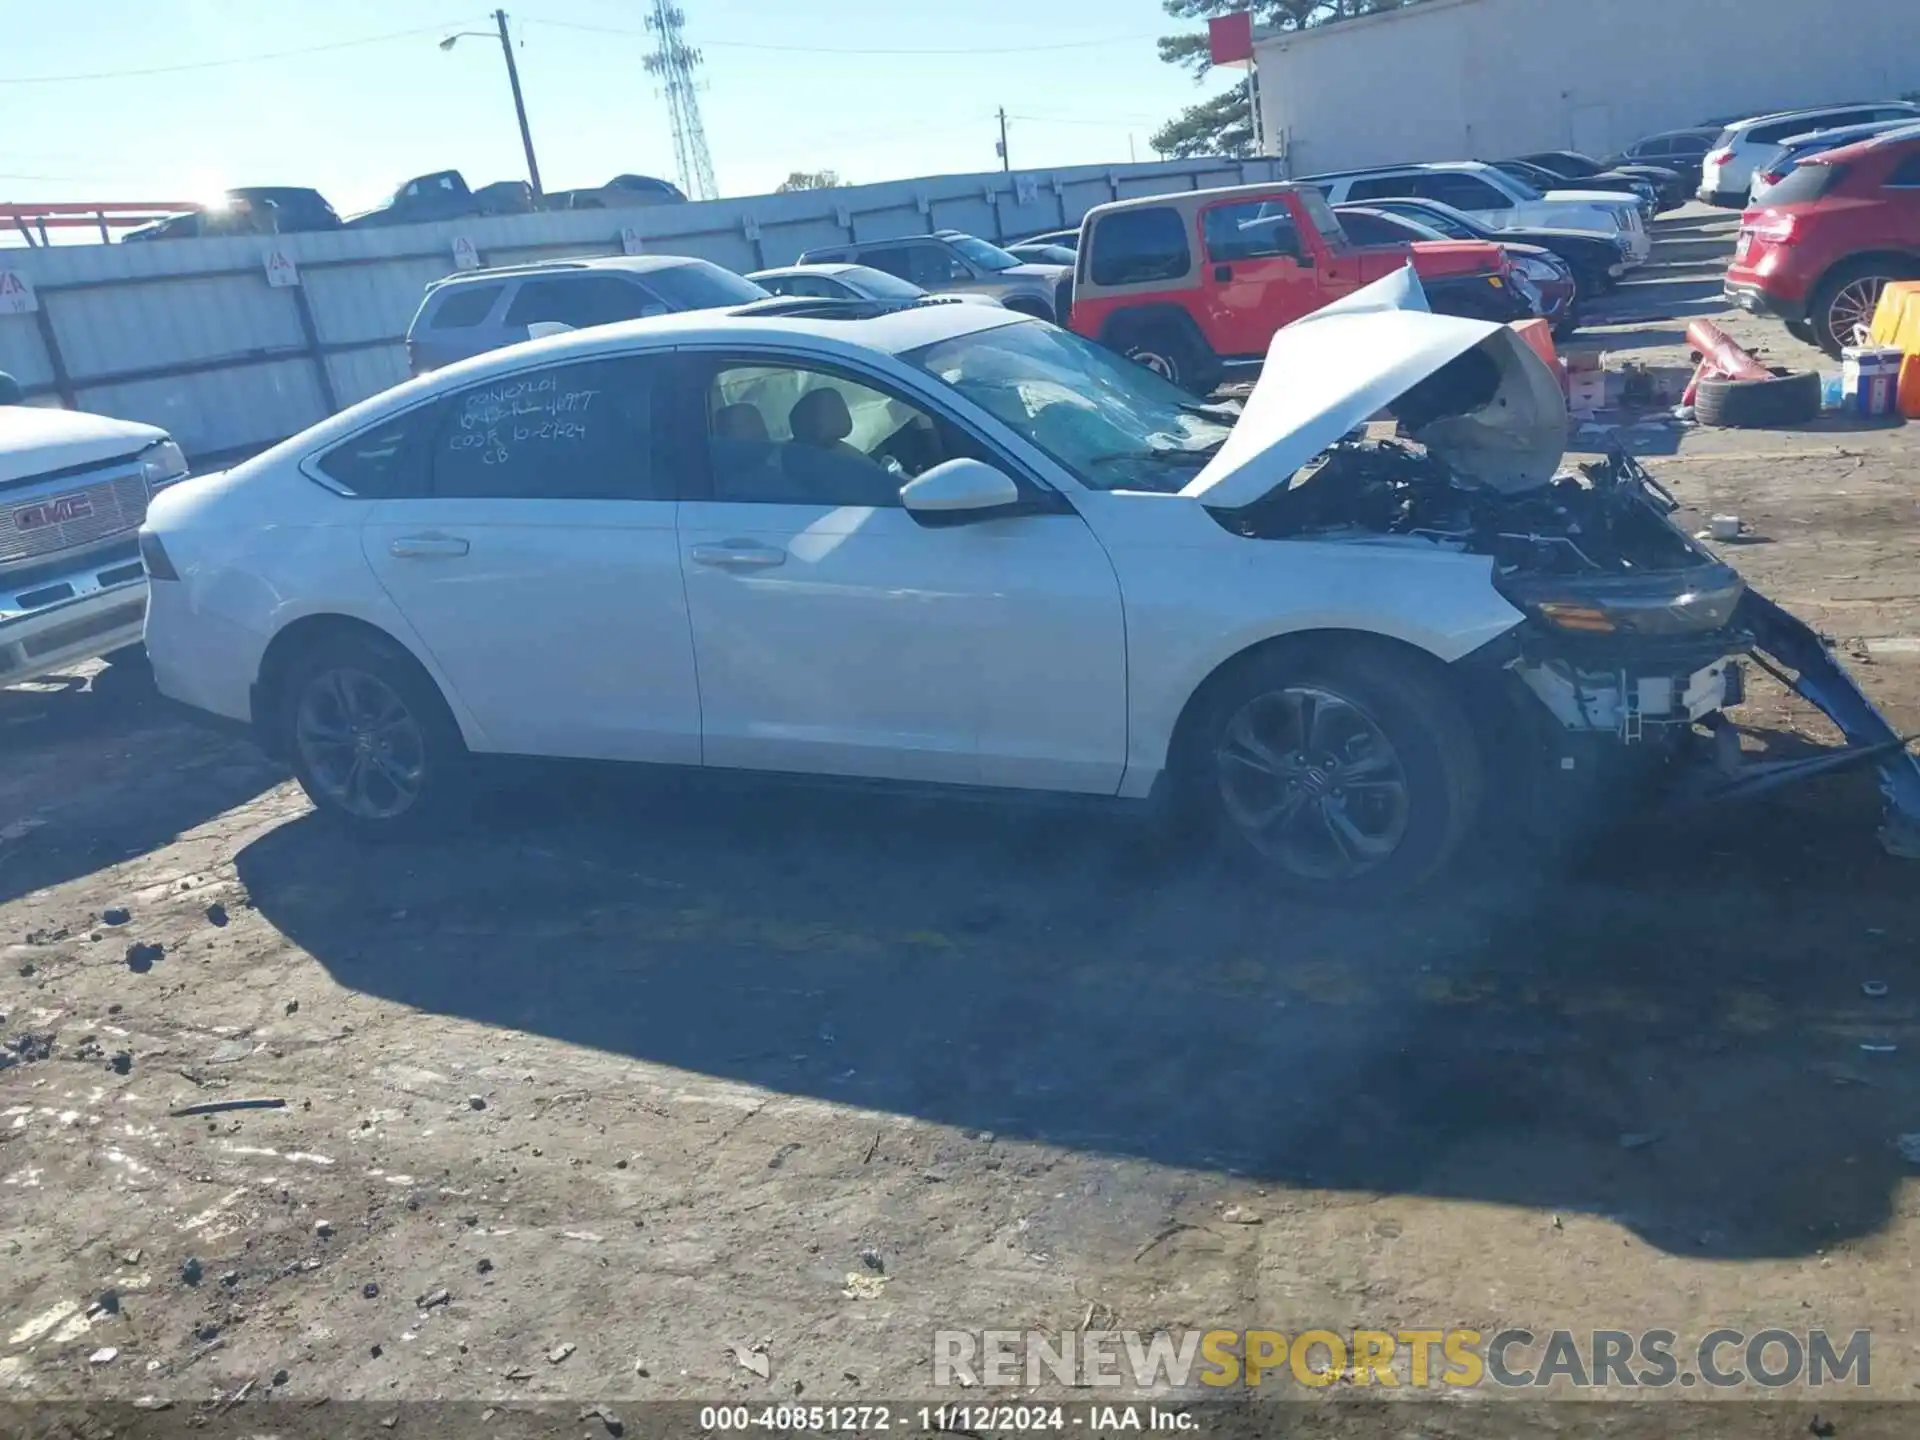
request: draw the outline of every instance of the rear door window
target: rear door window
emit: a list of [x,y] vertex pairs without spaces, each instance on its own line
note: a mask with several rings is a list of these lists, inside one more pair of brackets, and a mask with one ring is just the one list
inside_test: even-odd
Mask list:
[[853,256],[860,263],[902,279],[910,279],[908,249],[905,245],[857,251]]
[[1093,233],[1090,276],[1096,285],[1122,285],[1183,279],[1192,263],[1186,222],[1174,208],[1156,206],[1114,213],[1098,220]]
[[467,328],[479,325],[486,319],[504,288],[503,284],[458,286],[443,292],[431,317],[430,328],[437,330]]
[[665,437],[668,426],[655,424],[655,394],[671,388],[660,381],[666,362],[657,356],[625,356],[523,371],[457,392],[446,404],[430,448],[431,493],[437,498],[623,500],[678,499],[677,467],[656,458],[656,435]]
[[1374,198],[1401,197],[1426,193],[1415,188],[1423,177],[1407,174],[1357,179],[1350,184],[1346,199],[1352,203]]
[[560,322],[577,329],[667,312],[668,307],[637,284],[608,275],[580,274],[523,281],[503,320],[507,326],[523,326],[538,322]]
[[1447,204],[1466,212],[1507,209],[1512,207],[1512,201],[1498,188],[1476,175],[1459,172],[1431,172],[1418,177],[1414,195]]

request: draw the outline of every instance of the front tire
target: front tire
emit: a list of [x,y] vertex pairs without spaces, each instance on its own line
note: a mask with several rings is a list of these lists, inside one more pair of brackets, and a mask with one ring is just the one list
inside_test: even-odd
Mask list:
[[1311,902],[1341,904],[1405,894],[1455,861],[1478,815],[1484,786],[1482,754],[1461,705],[1444,678],[1428,671],[1419,659],[1366,647],[1344,652],[1273,650],[1246,661],[1212,691],[1196,729],[1190,776],[1227,849],[1258,866],[1277,887]]
[[415,661],[392,643],[353,635],[323,640],[291,662],[282,688],[278,719],[282,746],[301,785],[320,813],[365,839],[387,838],[430,831],[447,817],[463,789],[468,756],[457,727],[436,686]]

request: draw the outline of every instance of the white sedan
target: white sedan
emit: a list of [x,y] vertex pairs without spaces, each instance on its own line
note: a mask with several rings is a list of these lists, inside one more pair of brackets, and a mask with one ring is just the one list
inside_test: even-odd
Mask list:
[[[1246,414],[1204,404],[1082,337],[996,307],[926,302],[888,310],[780,300],[597,328],[491,352],[382,393],[237,467],[163,494],[142,536],[153,583],[147,643],[164,694],[255,728],[286,759],[319,809],[365,832],[412,828],[445,810],[475,755],[557,756],[1187,802],[1287,889],[1327,897],[1395,890],[1432,875],[1463,847],[1490,776],[1509,781],[1508,755],[1536,755],[1552,784],[1605,769],[1613,755],[1662,753],[1731,696],[1739,579],[1670,525],[1637,481],[1555,480],[1566,418],[1553,375],[1505,326],[1415,312],[1418,284],[1405,272],[1278,334]],[[1389,403],[1423,449],[1349,433]]]

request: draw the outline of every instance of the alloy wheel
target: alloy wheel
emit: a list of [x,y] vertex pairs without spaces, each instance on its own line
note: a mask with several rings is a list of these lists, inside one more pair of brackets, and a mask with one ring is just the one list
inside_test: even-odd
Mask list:
[[1879,275],[1868,275],[1859,277],[1840,288],[1834,295],[1828,307],[1827,328],[1841,346],[1854,345],[1870,327],[1881,294],[1890,277]]
[[1401,758],[1377,721],[1353,702],[1325,688],[1298,684],[1258,695],[1241,707],[1224,726],[1215,753],[1217,777],[1226,814],[1255,848],[1301,879],[1346,882],[1388,862],[1407,835],[1410,815],[1410,789]]
[[355,818],[378,821],[396,819],[419,800],[426,778],[426,746],[421,725],[399,693],[382,678],[358,668],[336,667],[316,673],[303,688],[295,714],[295,742],[312,783],[333,803]]
[[1177,366],[1171,357],[1158,351],[1142,348],[1129,351],[1129,358],[1166,380],[1177,384],[1180,380]]

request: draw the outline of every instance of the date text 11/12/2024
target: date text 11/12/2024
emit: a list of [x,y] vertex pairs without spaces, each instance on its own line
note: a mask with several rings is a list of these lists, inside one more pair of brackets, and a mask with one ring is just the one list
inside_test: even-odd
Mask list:
[[1198,1418],[1183,1409],[1148,1403],[1062,1406],[1034,1404],[948,1404],[929,1406],[848,1405],[702,1406],[698,1422],[702,1433],[744,1433],[867,1434],[897,1431],[912,1433],[967,1432],[1068,1432],[1077,1429],[1100,1433],[1131,1431],[1171,1433],[1196,1431]]

